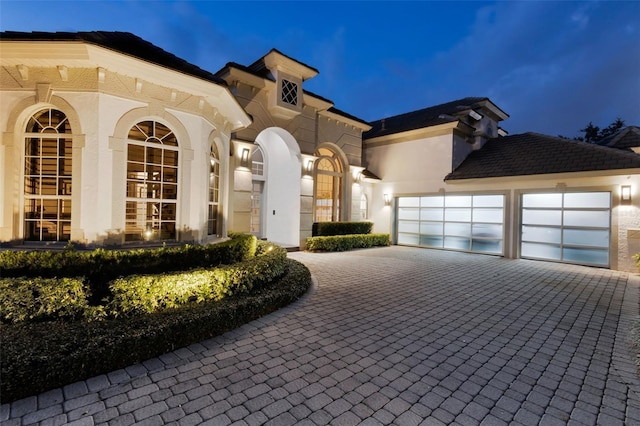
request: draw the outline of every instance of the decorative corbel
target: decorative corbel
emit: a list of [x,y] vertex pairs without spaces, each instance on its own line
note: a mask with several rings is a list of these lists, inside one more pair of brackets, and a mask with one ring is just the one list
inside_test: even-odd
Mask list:
[[36,101],[39,103],[50,103],[51,98],[52,94],[51,84],[47,83],[38,83],[36,86]]
[[62,80],[63,81],[67,82],[68,80],[68,69],[66,66],[62,65],[61,65],[57,67],[59,73]]
[[22,64],[18,64],[20,65],[17,65],[17,69],[23,81],[27,81],[28,80],[29,70],[27,66]]

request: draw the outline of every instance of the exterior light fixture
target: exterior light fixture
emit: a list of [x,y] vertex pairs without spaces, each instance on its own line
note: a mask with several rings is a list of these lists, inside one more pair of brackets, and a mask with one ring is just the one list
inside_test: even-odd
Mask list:
[[624,204],[631,204],[631,186],[629,185],[624,185],[622,186],[621,187],[621,202]]
[[248,167],[248,163],[250,150],[248,148],[244,148],[242,151],[241,158],[241,166],[246,167]]
[[306,174],[311,175],[313,170],[313,160],[307,160],[305,171],[306,171]]
[[384,194],[384,200],[385,206],[390,206],[391,204],[391,198],[389,194]]

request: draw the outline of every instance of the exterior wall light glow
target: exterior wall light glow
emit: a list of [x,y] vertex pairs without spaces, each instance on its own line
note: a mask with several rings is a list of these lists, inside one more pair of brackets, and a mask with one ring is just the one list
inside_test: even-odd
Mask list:
[[245,147],[242,151],[241,158],[241,166],[244,167],[248,167],[248,163],[250,150],[246,148]]
[[313,170],[313,160],[307,160],[305,171],[306,171],[306,174],[311,175]]
[[391,204],[391,198],[389,194],[384,194],[384,200],[385,206],[390,206]]
[[621,187],[621,202],[624,204],[631,204],[631,186],[629,185],[624,185],[622,186]]

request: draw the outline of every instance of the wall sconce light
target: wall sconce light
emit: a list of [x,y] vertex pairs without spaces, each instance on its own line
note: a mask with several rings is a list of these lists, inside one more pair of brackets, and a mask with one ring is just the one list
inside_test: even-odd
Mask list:
[[389,194],[384,194],[384,200],[385,206],[390,206],[391,204],[391,198]]
[[250,150],[246,148],[245,147],[242,151],[241,158],[241,166],[244,167],[248,167],[248,163]]
[[313,164],[314,164],[313,160],[307,160],[305,171],[307,175],[312,175],[313,168]]
[[631,186],[629,185],[624,185],[622,186],[621,187],[621,200],[622,204],[631,204]]

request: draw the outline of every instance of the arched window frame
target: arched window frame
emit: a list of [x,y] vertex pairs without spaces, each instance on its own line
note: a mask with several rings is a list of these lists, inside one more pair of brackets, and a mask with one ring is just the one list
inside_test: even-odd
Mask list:
[[207,235],[219,235],[219,229],[218,222],[220,207],[220,158],[215,143],[211,145],[209,164],[209,181],[208,185],[209,189],[208,198],[208,212]]
[[177,240],[177,231],[179,156],[179,149],[177,137],[169,127],[161,122],[150,119],[141,121],[130,128],[127,140],[126,168],[127,172],[126,188],[125,241],[150,240]]
[[72,165],[72,130],[67,115],[58,109],[49,107],[39,110],[30,116],[24,130],[24,185],[23,189],[24,205],[24,226],[23,239],[30,241],[69,241],[71,237]]
[[339,221],[341,216],[341,201],[343,190],[344,172],[344,168],[338,156],[331,150],[327,148],[319,148],[316,153],[317,159],[314,165],[314,222],[335,221]]

